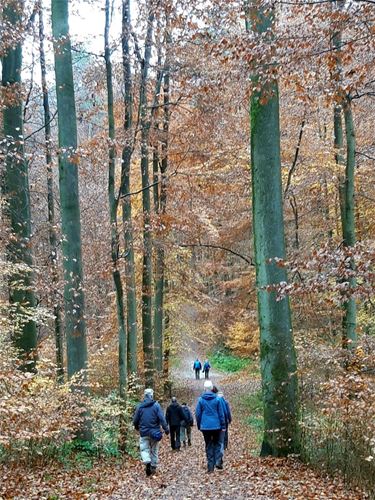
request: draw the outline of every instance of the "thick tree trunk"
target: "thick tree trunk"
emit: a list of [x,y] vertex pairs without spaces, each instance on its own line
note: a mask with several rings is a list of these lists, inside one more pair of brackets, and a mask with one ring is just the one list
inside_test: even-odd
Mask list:
[[[296,357],[293,338],[289,299],[277,300],[276,291],[268,291],[266,288],[288,280],[285,269],[269,259],[285,258],[284,225],[281,180],[279,112],[278,88],[276,81],[260,82],[261,91],[253,93],[251,100],[251,149],[253,217],[254,239],[258,296],[258,312],[260,336],[261,370],[265,429],[261,451],[261,455],[285,456],[299,451],[298,420],[298,398]],[[262,10],[259,3],[254,3],[251,12],[252,28],[256,34],[271,33],[272,21],[270,14]]]
[[137,313],[136,292],[135,269],[133,242],[132,212],[130,192],[130,179],[131,161],[133,149],[132,128],[132,111],[133,103],[132,80],[129,40],[131,27],[130,22],[130,0],[123,0],[122,23],[122,51],[123,61],[125,118],[124,122],[125,138],[125,144],[122,154],[122,162],[120,195],[122,200],[122,207],[125,253],[126,294],[127,296],[127,319],[128,341],[128,364],[129,372],[134,374],[138,371],[137,360]]
[[118,199],[115,193],[116,148],[115,145],[115,122],[114,113],[113,90],[112,67],[109,40],[110,21],[111,15],[110,0],[105,0],[105,14],[104,51],[106,72],[107,94],[107,104],[108,126],[109,148],[108,153],[109,157],[108,172],[108,194],[110,215],[111,231],[111,245],[112,273],[115,289],[118,327],[119,365],[119,393],[122,398],[126,398],[127,376],[127,333],[125,321],[123,293],[123,289],[120,272],[118,264],[119,248],[119,241],[117,225],[117,217]]
[[[77,129],[72,64],[71,48],[68,19],[68,0],[52,0],[52,28],[54,40],[54,49],[59,145],[59,178],[62,233],[62,250],[65,286],[64,292],[65,328],[67,347],[67,370],[69,378],[84,370],[80,375],[80,382],[76,386],[80,391],[85,390],[86,372],[88,360],[87,351],[85,317],[81,241],[81,228],[79,198],[78,173],[76,153],[77,147]],[[84,439],[92,438],[88,420],[86,420],[79,436]]]
[[152,242],[151,219],[151,198],[149,186],[149,138],[150,122],[147,109],[147,90],[148,76],[151,54],[153,30],[154,16],[152,1],[150,1],[144,54],[141,75],[139,103],[140,109],[141,143],[141,166],[142,188],[143,230],[143,251],[142,274],[142,329],[144,361],[145,383],[147,387],[153,387],[154,383],[154,348],[152,326]]
[[[30,199],[28,172],[28,166],[24,151],[23,132],[23,111],[21,91],[22,49],[21,42],[14,47],[10,48],[2,59],[2,86],[7,88],[7,92],[12,92],[14,99],[8,106],[3,109],[3,133],[7,140],[5,147],[5,170],[3,180],[3,189],[4,195],[8,202],[6,213],[9,219],[12,234],[7,250],[9,260],[15,264],[28,266],[28,271],[18,272],[12,276],[9,285],[9,292],[10,302],[15,308],[13,313],[15,324],[20,323],[15,329],[14,340],[23,361],[22,369],[34,371],[35,367],[37,340],[36,324],[24,314],[23,310],[35,308],[36,302],[33,287],[32,267],[33,263],[30,246],[31,228]],[[13,0],[3,10],[3,21],[7,22],[17,30],[16,26],[22,20],[23,1]]]
[[45,143],[47,174],[47,195],[50,251],[54,309],[56,363],[57,369],[57,379],[60,383],[64,383],[64,351],[63,338],[62,315],[60,300],[58,292],[58,284],[57,245],[57,238],[55,226],[54,194],[53,187],[53,166],[51,150],[51,116],[49,102],[49,96],[47,82],[47,76],[44,45],[44,33],[43,10],[40,4],[39,11],[39,46],[41,73],[41,77],[43,96]]

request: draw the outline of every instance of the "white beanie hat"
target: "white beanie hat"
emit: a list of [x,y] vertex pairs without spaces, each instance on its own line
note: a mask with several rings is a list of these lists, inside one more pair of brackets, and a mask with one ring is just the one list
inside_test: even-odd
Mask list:
[[144,395],[148,397],[153,398],[154,392],[152,388],[146,388],[144,392]]
[[213,384],[210,380],[206,380],[204,383],[204,389],[208,391],[211,391],[213,388]]

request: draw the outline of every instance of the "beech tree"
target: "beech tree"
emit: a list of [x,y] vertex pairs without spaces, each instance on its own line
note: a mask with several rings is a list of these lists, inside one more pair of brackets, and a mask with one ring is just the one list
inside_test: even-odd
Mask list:
[[13,0],[6,3],[2,11],[3,23],[12,29],[12,33],[14,37],[2,59],[2,86],[8,98],[8,102],[3,109],[3,131],[4,139],[3,144],[5,160],[5,170],[2,181],[2,190],[7,201],[6,211],[10,225],[11,235],[7,250],[8,259],[19,267],[18,271],[13,275],[9,283],[9,290],[10,302],[14,307],[12,313],[15,323],[19,323],[14,332],[14,342],[20,353],[25,370],[34,370],[37,344],[37,334],[35,321],[28,316],[36,304],[35,296],[33,288],[31,241],[31,227],[30,196],[28,174],[28,162],[25,156],[24,145],[23,118],[22,83],[21,77],[22,67],[22,19],[24,2],[20,0]]
[[[285,259],[284,227],[281,178],[279,106],[278,84],[273,72],[266,72],[264,66],[262,71],[253,75],[253,86],[257,88],[252,94],[250,103],[251,125],[251,160],[253,224],[258,305],[258,317],[260,332],[260,357],[264,414],[264,432],[261,455],[285,456],[299,450],[298,421],[297,369],[292,329],[290,306],[288,296],[278,301],[276,292],[267,289],[279,283],[287,281],[286,269],[278,265],[277,259]],[[247,27],[252,29],[257,40],[270,44],[273,37],[272,32],[274,19],[270,3],[264,5],[254,1],[249,7]]]
[[126,394],[127,372],[127,346],[128,342],[124,308],[123,288],[119,266],[119,237],[117,225],[118,198],[115,187],[116,169],[115,123],[114,111],[113,84],[111,53],[109,38],[110,25],[111,21],[111,9],[110,0],[106,0],[105,6],[104,54],[106,70],[107,97],[108,133],[109,143],[108,154],[109,158],[108,171],[108,194],[110,215],[111,231],[111,254],[113,267],[112,272],[116,295],[116,303],[118,327],[119,357],[119,386],[120,396],[124,398]]
[[127,314],[128,346],[128,368],[131,373],[137,373],[137,313],[136,290],[135,269],[133,237],[132,209],[130,191],[130,177],[132,156],[134,149],[133,128],[133,91],[130,49],[131,23],[130,6],[130,0],[123,0],[122,5],[122,56],[124,87],[124,120],[125,142],[122,153],[121,183],[120,192],[122,207],[122,217],[124,237],[125,255],[125,267]]
[[[77,133],[76,113],[70,38],[69,34],[68,9],[68,0],[52,0],[52,27],[54,42],[54,53],[58,122],[59,154],[59,176],[63,263],[64,277],[64,298],[65,330],[67,345],[67,370],[68,378],[78,374],[83,385],[78,385],[85,391],[86,372],[88,359],[87,352],[82,261],[81,238],[81,229],[78,176]],[[84,439],[91,439],[91,432],[86,423],[81,433]]]

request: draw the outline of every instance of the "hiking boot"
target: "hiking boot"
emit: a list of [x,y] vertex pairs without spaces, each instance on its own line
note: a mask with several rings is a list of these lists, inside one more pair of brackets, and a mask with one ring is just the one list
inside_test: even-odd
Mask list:
[[212,467],[208,467],[207,472],[208,473],[213,473],[214,472],[214,468]]
[[191,446],[191,441],[189,438],[188,442],[188,446]]
[[183,441],[183,446],[186,447],[186,441]]
[[147,463],[145,468],[146,472],[146,476],[150,476],[152,472],[151,471],[151,464],[149,463]]
[[156,466],[152,466],[151,464],[151,475],[156,474],[157,467]]
[[223,470],[223,464],[221,463],[222,464],[217,464],[216,467],[217,469],[222,470]]

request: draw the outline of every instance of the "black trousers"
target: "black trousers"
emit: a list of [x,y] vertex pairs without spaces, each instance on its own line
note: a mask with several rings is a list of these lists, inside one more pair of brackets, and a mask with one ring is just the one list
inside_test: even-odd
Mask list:
[[223,452],[221,438],[222,432],[219,428],[219,430],[202,430],[204,436],[206,451],[207,462],[208,470],[212,471],[216,465],[221,465],[223,458]]
[[180,425],[176,426],[172,426],[171,424],[170,429],[170,434],[171,448],[174,449],[180,449],[181,444],[180,441]]
[[205,373],[205,379],[209,379],[209,370],[207,370],[203,373]]
[[200,369],[195,369],[195,377],[196,379],[200,379]]

